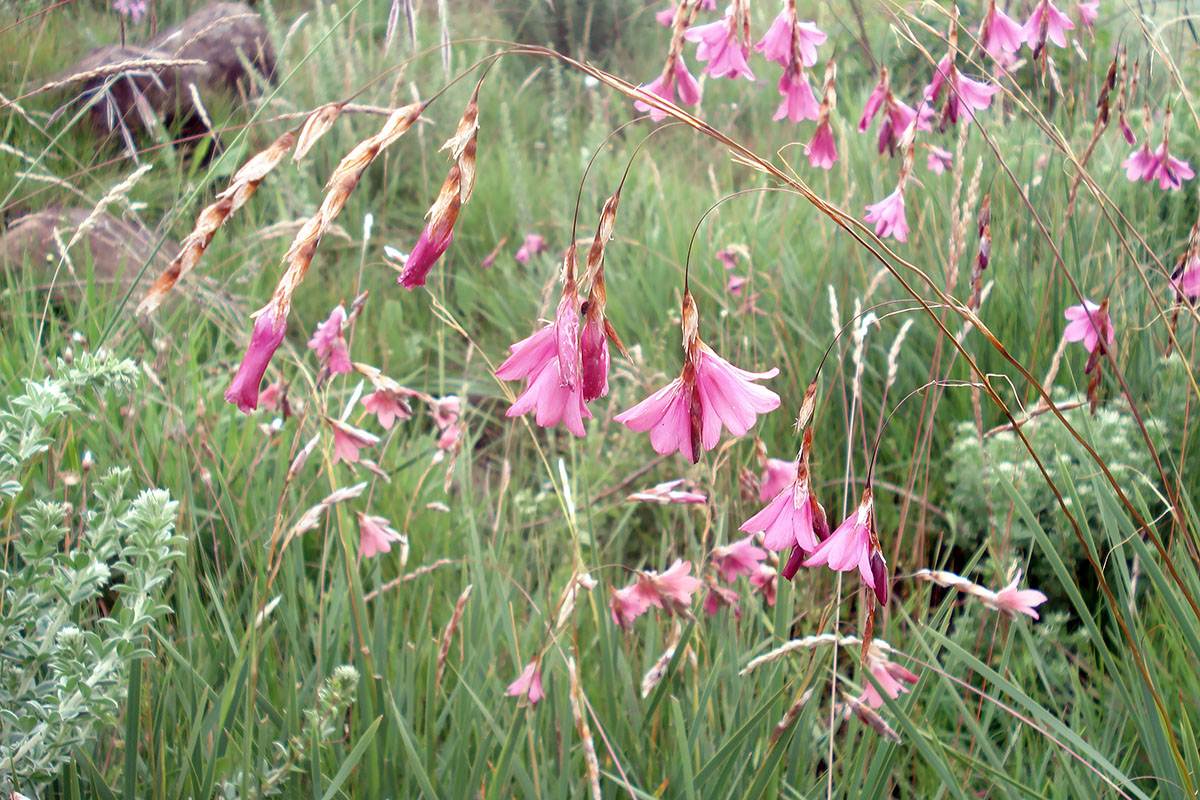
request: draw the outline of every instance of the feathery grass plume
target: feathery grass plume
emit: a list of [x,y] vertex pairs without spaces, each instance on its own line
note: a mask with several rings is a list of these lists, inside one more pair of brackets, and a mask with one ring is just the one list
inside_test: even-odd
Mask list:
[[1046,595],[1036,590],[1026,589],[1020,590],[1016,588],[1022,577],[1022,572],[1014,565],[1009,571],[1007,578],[1008,584],[999,591],[993,591],[966,578],[948,571],[923,569],[914,573],[912,577],[931,582],[946,588],[952,588],[977,598],[990,608],[1012,616],[1018,613],[1023,613],[1035,619],[1039,617],[1034,608],[1047,600]]
[[901,744],[902,740],[898,733],[873,709],[866,703],[843,692],[843,698],[846,708],[871,728],[886,739],[896,744]]
[[888,352],[886,375],[884,389],[885,394],[894,384],[897,378],[899,365],[899,358],[904,340],[915,322],[914,318],[908,318],[902,324]]
[[294,164],[298,163],[310,152],[312,148],[333,126],[348,103],[343,101],[321,106],[309,114],[302,126],[296,141],[295,147],[290,160]]
[[[305,276],[321,239],[342,209],[367,168],[382,151],[401,137],[421,114],[425,106],[421,101],[395,109],[378,132],[357,145],[339,163],[326,183],[326,195],[316,213],[299,230],[284,257],[288,265],[268,303],[252,315],[256,322],[249,346],[237,373],[224,398],[246,413],[257,408],[259,385],[271,358],[283,339],[286,321],[290,313],[292,296]],[[227,194],[241,185],[236,183],[227,190]],[[271,166],[283,157],[282,151]],[[237,190],[232,197],[242,193]]]
[[305,465],[309,457],[320,441],[320,434],[318,433],[311,438],[297,454],[289,466],[285,479],[285,483],[289,483],[296,478]]
[[561,631],[570,620],[574,612],[578,596],[581,591],[591,591],[598,583],[586,572],[576,572],[571,577],[563,591],[559,601],[555,627],[555,631]]
[[[832,645],[844,648],[856,647],[862,645],[863,640],[858,637],[850,636],[839,636],[835,634],[830,633],[810,636],[786,642],[782,645],[766,653],[751,660],[738,674],[744,676],[761,666],[781,660],[789,654],[798,650],[809,650],[828,645]],[[891,646],[883,640],[877,638],[872,640],[872,646],[877,648],[883,652],[895,652]]]
[[412,571],[398,577],[365,594],[364,601],[368,602],[374,600],[382,594],[430,573],[444,566],[457,563],[455,559],[447,558],[441,558],[433,562],[423,565]]
[[590,790],[593,800],[599,800],[602,796],[599,780],[600,773],[598,760],[586,713],[586,701],[577,671],[574,655],[567,655],[566,660],[569,682],[569,702],[584,754]]
[[664,651],[643,677],[641,684],[641,695],[643,699],[648,698],[666,674],[668,666],[674,655],[682,633],[682,627],[678,619],[674,619],[671,637]]
[[454,635],[460,623],[468,600],[473,588],[473,584],[468,584],[458,598],[453,613],[444,630],[440,642],[436,664],[435,687],[440,686],[443,677],[448,656]]
[[770,734],[769,741],[773,744],[794,724],[800,713],[814,694],[814,689],[805,689],[785,712]]
[[200,213],[193,229],[182,242],[180,251],[143,297],[136,310],[136,315],[143,316],[152,314],[175,285],[193,269],[203,255],[216,232],[236,210],[243,206],[254,193],[260,183],[278,164],[291,148],[296,138],[296,129],[284,133],[268,146],[245,163],[234,175],[226,189]]
[[336,505],[361,496],[368,484],[364,481],[352,486],[336,489],[318,503],[307,509],[287,531],[283,538],[280,546],[281,550],[286,548],[294,538],[318,527],[325,512]]

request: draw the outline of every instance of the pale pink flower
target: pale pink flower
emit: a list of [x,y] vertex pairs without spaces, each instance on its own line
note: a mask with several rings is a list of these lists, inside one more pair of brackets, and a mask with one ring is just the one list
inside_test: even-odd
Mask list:
[[287,385],[280,381],[275,381],[270,384],[261,391],[258,398],[258,404],[265,409],[274,410],[286,403],[286,393]]
[[764,564],[759,564],[749,578],[749,582],[758,592],[762,594],[768,606],[774,606],[778,587],[778,573],[774,568]]
[[700,580],[690,575],[692,566],[690,561],[676,559],[668,569],[660,574],[653,571],[646,571],[639,580],[649,586],[642,591],[652,592],[656,596],[649,602],[657,607],[673,611],[677,607],[686,608],[692,604],[692,594],[703,584]]
[[714,256],[721,261],[726,270],[731,270],[735,268],[738,262],[738,254],[736,250],[732,249],[724,249],[719,251]]
[[1064,312],[1064,317],[1070,321],[1063,334],[1065,340],[1069,342],[1082,341],[1086,349],[1091,353],[1098,349],[1102,334],[1107,347],[1115,342],[1115,333],[1109,314],[1105,308],[1089,300],[1085,299],[1083,304],[1069,307]]
[[901,242],[905,242],[909,231],[905,216],[905,203],[902,184],[881,201],[866,206],[865,222],[875,224],[875,232],[877,236],[882,237],[892,236]]
[[1040,591],[1031,589],[1020,590],[1016,588],[1021,579],[1022,575],[1018,569],[1013,580],[1002,589],[996,592],[994,601],[985,599],[985,604],[1010,615],[1018,613],[1026,614],[1034,619],[1039,619],[1039,615],[1035,608],[1048,600],[1046,595]]
[[661,505],[670,504],[704,504],[707,500],[706,494],[679,488],[685,483],[684,477],[666,482],[660,483],[649,489],[627,495],[627,500],[632,501],[647,502]]
[[746,276],[734,275],[730,274],[727,278],[726,288],[733,296],[740,296],[748,279]]
[[380,425],[386,430],[390,430],[396,419],[408,419],[411,415],[411,410],[403,396],[392,390],[381,388],[362,398],[362,403],[369,413],[375,414]]
[[460,399],[453,394],[434,401],[432,413],[435,424],[440,433],[436,445],[439,450],[447,451],[454,450],[461,432],[459,421],[462,409]]
[[828,531],[824,511],[811,492],[809,476],[805,467],[803,477],[798,476],[794,466],[790,480],[769,504],[741,525],[740,530],[749,533],[763,532],[764,536],[764,547],[776,552],[797,546],[807,553],[814,553],[823,537],[817,535],[820,530]]
[[801,70],[794,70],[790,68],[784,70],[778,84],[779,93],[784,99],[773,116],[773,120],[780,120],[786,117],[793,122],[800,122],[807,119],[816,120],[820,114],[820,104],[816,99],[807,75]]
[[874,529],[873,498],[869,486],[864,492],[860,504],[830,536],[818,545],[814,553],[803,562],[808,567],[828,565],[832,570],[846,572],[857,568],[864,583],[873,590],[880,603],[886,603],[887,595],[886,563],[878,547],[878,542]]
[[323,360],[328,358],[336,342],[343,337],[343,330],[347,317],[344,306],[340,304],[332,310],[327,320],[319,324],[307,344],[309,348],[314,350],[319,358]]
[[1056,8],[1051,0],[1038,0],[1033,12],[1023,29],[1023,37],[1035,53],[1040,51],[1047,39],[1062,49],[1067,47],[1066,32],[1074,29],[1074,25],[1068,16]]
[[140,21],[148,9],[148,4],[147,0],[113,0],[113,8],[120,14],[130,17],[135,23]]
[[795,480],[798,462],[775,458],[767,458],[764,462],[760,485],[760,501],[766,502],[772,499]]
[[541,673],[537,658],[528,664],[520,674],[518,678],[507,687],[506,694],[512,697],[526,697],[531,706],[535,706],[544,696]]
[[524,239],[522,246],[518,249],[514,256],[517,261],[523,264],[529,262],[532,256],[544,251],[548,248],[544,237],[538,234],[527,234]]
[[[914,684],[918,682],[918,676],[902,666],[889,660],[880,649],[873,645],[869,648],[866,660],[867,668],[890,698],[897,699],[899,695],[911,691],[904,684]],[[883,705],[883,699],[870,680],[864,680],[864,694],[859,698],[859,702],[865,702],[877,710]]]
[[1200,258],[1190,258],[1175,280],[1177,289],[1182,295],[1193,298],[1200,295]]
[[340,462],[355,463],[359,461],[359,451],[364,448],[373,446],[379,443],[379,437],[335,419],[325,418],[333,430],[334,450],[333,464]]
[[1089,32],[1093,31],[1095,22],[1098,16],[1099,0],[1091,0],[1087,2],[1077,2],[1076,7],[1083,25]]
[[683,35],[686,40],[697,43],[696,57],[698,61],[707,62],[703,71],[715,78],[728,77],[732,80],[742,76],[753,82],[755,77],[747,62],[748,48],[744,46],[740,40],[737,21],[731,14],[727,14],[723,19],[715,22],[688,28]]
[[1001,9],[996,6],[995,0],[990,0],[988,10],[980,27],[979,37],[984,50],[995,59],[1004,53],[1016,53],[1025,41],[1023,27],[1009,16]]
[[505,414],[509,417],[517,417],[534,410],[536,424],[542,427],[553,427],[561,422],[568,431],[581,438],[587,434],[582,421],[593,417],[583,400],[582,385],[578,380],[573,387],[563,383],[563,372],[559,356],[554,356],[544,369],[529,379],[525,389]]
[[1153,174],[1147,180],[1158,179],[1161,190],[1180,190],[1183,181],[1192,179],[1195,175],[1188,162],[1169,154],[1167,142],[1163,141],[1154,153],[1155,167]]
[[810,164],[815,167],[829,170],[838,159],[832,128],[827,116],[817,127],[807,147]]
[[360,541],[359,558],[364,559],[373,557],[377,554],[390,552],[392,542],[401,542],[402,552],[406,542],[405,536],[391,528],[389,520],[385,517],[368,515],[362,512],[357,512]]
[[625,627],[636,618],[647,611],[651,604],[650,598],[652,594],[644,590],[640,582],[635,580],[635,584],[616,591],[610,587],[610,608],[614,622]]
[[663,454],[677,451],[694,463],[699,457],[695,444],[711,451],[716,445],[723,425],[735,436],[743,436],[754,423],[756,414],[766,413],[778,407],[781,399],[775,393],[752,382],[773,377],[779,372],[776,368],[758,374],[734,367],[701,342],[699,360],[694,369],[694,382],[690,387],[682,375],[630,409],[615,416],[614,420],[638,432],[650,432],[651,444],[656,452]]
[[753,534],[727,545],[713,547],[712,555],[712,562],[722,580],[726,582],[733,582],[739,574],[752,575],[767,555],[766,551],[754,545],[754,538]]
[[990,104],[993,95],[1000,91],[999,87],[965,77],[958,69],[952,56],[949,52],[936,66],[935,74],[931,82],[926,88],[924,95],[926,103],[931,106],[935,104],[944,86],[948,85],[947,104],[942,118],[952,124],[956,124],[961,115],[972,111],[986,109]]
[[740,601],[740,596],[735,590],[717,583],[710,575],[707,580],[708,591],[704,603],[704,609],[710,616],[715,615],[720,608],[727,606],[732,606],[736,618],[741,618]]
[[[672,26],[677,7],[674,5],[656,13],[655,17],[657,22],[661,25],[668,27]],[[701,10],[716,10],[716,0],[702,0],[700,7]]]
[[932,172],[940,175],[952,164],[953,158],[953,153],[946,149],[936,146],[930,146],[926,161],[927,168]]
[[259,312],[246,353],[231,384],[224,394],[225,401],[236,404],[240,411],[247,413],[257,408],[260,384],[266,369],[275,351],[285,336],[287,312],[278,310],[276,303],[272,303]]
[[1122,165],[1125,170],[1127,179],[1134,182],[1141,180],[1153,181],[1158,167],[1158,160],[1146,144],[1132,153],[1123,161]]
[[810,67],[817,63],[817,48],[826,41],[827,36],[815,23],[797,21],[793,7],[784,9],[775,19],[765,35],[755,46],[755,50],[763,54],[768,60],[777,62],[785,68],[792,65],[795,49],[799,50],[803,66]]
[[890,92],[890,86],[887,69],[885,66],[881,71],[881,78],[868,97],[858,124],[859,133],[865,132],[874,118],[878,113]]
[[[671,103],[675,103],[675,92],[678,87],[680,102],[684,105],[694,105],[700,101],[700,91],[698,83],[688,70],[682,55],[678,55],[670,69],[650,83],[640,86],[643,90],[656,95]],[[648,112],[653,120],[657,121],[666,118],[666,113],[639,100],[634,103],[635,109],[643,113]]]

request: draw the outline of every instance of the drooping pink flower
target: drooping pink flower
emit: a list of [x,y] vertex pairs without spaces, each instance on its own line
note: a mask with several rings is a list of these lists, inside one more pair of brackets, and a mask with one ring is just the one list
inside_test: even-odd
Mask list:
[[1077,2],[1076,7],[1083,25],[1089,32],[1093,31],[1095,22],[1098,16],[1099,0],[1090,0],[1086,2]]
[[726,289],[734,296],[740,296],[747,281],[747,276],[735,275],[732,274],[727,277]]
[[754,544],[755,536],[751,534],[728,545],[715,546],[712,552],[712,562],[722,580],[728,583],[734,581],[739,574],[752,575],[767,555],[766,551]]
[[749,48],[743,44],[740,37],[738,20],[734,14],[730,13],[721,20],[715,22],[688,28],[683,35],[686,40],[697,43],[696,59],[706,63],[703,72],[715,78],[727,77],[734,79],[742,77],[754,82],[755,77],[746,60]]
[[425,285],[427,277],[433,266],[448,248],[453,238],[453,230],[461,208],[461,171],[456,163],[451,168],[437,198],[427,213],[429,221],[404,263],[404,267],[398,281],[400,285],[411,291],[417,287]]
[[686,608],[692,604],[692,595],[703,583],[691,575],[692,562],[686,560],[676,559],[668,569],[661,574],[651,571],[644,572],[638,581],[644,585],[643,591],[649,596],[651,592],[656,596],[649,602],[657,607],[673,611],[677,608]]
[[764,37],[755,44],[755,50],[763,54],[768,60],[777,62],[785,68],[792,65],[795,53],[799,52],[802,65],[806,67],[813,67],[817,61],[817,48],[827,40],[827,36],[814,22],[802,22],[797,19],[794,6],[789,4],[774,20]]
[[953,153],[946,149],[936,146],[930,146],[926,161],[926,165],[929,170],[934,173],[940,175],[952,164],[953,158]]
[[147,0],[113,0],[113,8],[120,14],[130,17],[135,23],[140,21],[148,9],[148,4]]
[[715,257],[721,261],[726,270],[731,270],[735,268],[738,262],[738,253],[736,249],[730,248],[726,248],[716,252]]
[[[675,58],[673,65],[668,59],[668,67],[660,76],[650,83],[640,86],[643,90],[656,95],[671,103],[675,103],[675,92],[678,87],[680,102],[684,105],[696,105],[700,99],[700,89],[698,83],[688,70],[682,54]],[[639,100],[634,103],[635,109],[644,113],[648,112],[654,121],[665,119],[666,113],[659,109]]]
[[[655,17],[658,24],[668,27],[672,26],[675,14],[678,6],[674,5],[656,13]],[[700,7],[701,10],[716,10],[716,0],[702,0]]]
[[994,58],[998,58],[1002,53],[1016,53],[1025,41],[1025,31],[1021,25],[996,6],[995,0],[990,0],[988,8],[979,30],[979,37],[984,50]]
[[727,606],[732,606],[736,618],[741,618],[740,601],[740,595],[733,589],[718,583],[709,575],[707,581],[708,592],[704,602],[704,609],[710,616],[715,615],[720,608]]
[[887,68],[883,66],[879,82],[868,98],[858,128],[860,132],[865,132],[874,118],[883,110],[878,133],[878,151],[881,155],[886,149],[894,156],[900,144],[900,139],[915,120],[918,130],[931,130],[932,111],[927,104],[922,104],[922,112],[919,118],[915,109],[895,97],[890,88],[890,78]]
[[1056,8],[1051,0],[1038,0],[1029,19],[1024,25],[1022,33],[1025,41],[1035,53],[1038,53],[1048,40],[1061,48],[1067,47],[1066,32],[1074,29],[1074,25],[1068,16]]
[[943,129],[946,121],[955,125],[960,117],[973,111],[986,109],[990,104],[993,95],[1000,91],[1000,87],[968,78],[960,73],[950,52],[936,65],[934,78],[924,91],[925,103],[931,107],[936,103],[944,86],[948,88],[946,106],[943,112]]
[[778,84],[779,93],[784,99],[773,116],[773,120],[789,119],[793,122],[800,122],[807,119],[816,120],[820,113],[820,105],[817,101],[806,73],[802,71],[789,68],[784,70]]
[[757,415],[774,410],[780,403],[779,395],[753,382],[776,376],[778,369],[755,373],[739,369],[720,357],[699,338],[697,310],[690,292],[685,292],[682,313],[685,359],[681,376],[631,408],[615,416],[614,420],[638,432],[650,432],[651,443],[656,452],[667,454],[677,450],[694,464],[699,458],[699,447],[709,451],[716,446],[723,426],[735,436],[743,436],[754,423]]
[[361,402],[368,412],[375,414],[380,425],[386,430],[390,430],[396,419],[408,419],[411,415],[411,409],[401,394],[395,391],[383,388],[379,388],[374,392],[363,397]]
[[582,396],[585,403],[607,395],[609,390],[608,377],[610,358],[607,332],[602,307],[595,303],[593,297],[580,336]]
[[1168,143],[1164,140],[1153,154],[1155,165],[1153,174],[1147,180],[1158,179],[1161,190],[1180,190],[1183,181],[1192,179],[1195,175],[1188,161],[1173,156],[1168,150]]
[[376,554],[390,552],[392,542],[401,542],[402,553],[407,544],[405,536],[391,528],[389,520],[385,517],[368,515],[362,512],[357,512],[360,540],[359,559],[373,558]]
[[535,706],[544,696],[540,666],[536,658],[528,664],[520,674],[518,678],[507,687],[506,694],[512,697],[525,697],[531,706]]
[[333,464],[340,462],[355,463],[359,461],[359,451],[364,448],[373,446],[379,443],[379,437],[375,435],[332,418],[325,418],[333,430],[334,452]]
[[263,388],[259,395],[258,404],[265,409],[272,410],[279,408],[281,404],[286,403],[286,384],[281,381],[276,381]]
[[435,425],[440,433],[436,445],[439,450],[447,451],[454,450],[461,432],[459,421],[461,416],[462,408],[460,399],[454,394],[433,401],[432,414]]
[[324,359],[328,356],[335,342],[343,336],[343,327],[347,318],[344,306],[340,304],[332,310],[328,319],[319,324],[307,344],[309,348],[314,350],[319,358]]
[[829,170],[838,159],[832,128],[829,119],[825,118],[818,125],[807,147],[810,164],[815,167]]
[[814,553],[823,537],[818,536],[818,529],[828,530],[824,510],[811,493],[809,476],[806,467],[801,478],[793,468],[791,479],[769,504],[741,525],[739,529],[748,533],[762,532],[764,536],[764,547],[775,552],[798,546],[807,553]]
[[[884,652],[873,644],[868,650],[866,665],[869,671],[889,697],[896,699],[902,693],[908,693],[909,689],[904,684],[916,684],[919,679],[917,675],[900,665],[889,660]],[[870,680],[864,680],[864,694],[859,698],[859,702],[865,702],[877,710],[884,704],[882,698]]]
[[1141,180],[1153,181],[1158,167],[1157,157],[1150,151],[1149,146],[1145,144],[1136,150],[1123,161],[1122,165],[1125,170],[1127,179],[1134,182]]
[[1137,141],[1136,135],[1128,122],[1123,109],[1118,112],[1118,124],[1122,134],[1130,146],[1136,145]]
[[776,570],[768,565],[760,563],[749,577],[749,582],[758,592],[762,594],[767,605],[772,607],[775,603],[778,586],[778,574]]
[[649,489],[629,494],[626,499],[630,501],[647,502],[661,505],[672,504],[704,504],[707,500],[706,495],[702,493],[678,488],[685,483],[684,477],[666,482],[660,483]]
[[882,67],[880,80],[869,95],[858,124],[859,133],[866,131],[870,124],[881,108],[886,98],[890,93],[890,83],[887,67]]
[[819,544],[813,554],[804,561],[804,565],[810,567],[827,564],[832,570],[846,572],[857,568],[864,583],[873,590],[880,603],[886,603],[887,597],[886,563],[879,548],[877,536],[874,529],[874,519],[872,491],[869,486],[864,491],[863,496],[858,507],[829,537]]
[[549,248],[544,238],[538,234],[532,233],[526,235],[522,244],[513,257],[519,262],[523,264],[528,263],[533,256]]
[[561,422],[575,436],[584,436],[583,419],[593,418],[584,403],[581,376],[579,305],[575,275],[576,250],[573,242],[568,249],[564,264],[564,286],[553,322],[525,339],[510,346],[511,354],[496,371],[497,377],[503,380],[527,379],[526,388],[505,414],[511,418],[535,410],[535,421],[539,426],[552,427]]
[[1020,589],[1016,588],[1023,574],[1018,570],[1010,583],[996,593],[994,600],[984,599],[985,604],[1007,614],[1012,615],[1019,613],[1025,614],[1035,619],[1039,619],[1039,615],[1035,608],[1048,600],[1046,595],[1040,591],[1031,589]]
[[1200,258],[1192,257],[1186,263],[1175,278],[1175,284],[1179,293],[1187,297],[1194,298],[1200,295]]
[[901,242],[905,242],[909,231],[905,215],[905,202],[902,184],[897,189],[880,201],[866,206],[865,222],[875,224],[875,232],[878,237],[883,237],[891,236]]
[[1085,298],[1084,304],[1071,306],[1064,311],[1064,317],[1070,321],[1063,334],[1065,340],[1069,342],[1082,341],[1089,353],[1095,352],[1100,345],[1102,335],[1107,346],[1111,346],[1115,340],[1115,332],[1105,304],[1099,305]]
[[760,501],[766,502],[772,499],[795,479],[798,462],[775,458],[767,458],[762,462],[763,469],[760,486]]
[[257,408],[259,389],[265,371],[275,351],[283,340],[286,328],[287,310],[281,308],[274,300],[259,312],[246,353],[231,384],[224,394],[225,401],[236,404],[242,412],[247,413]]
[[614,622],[624,628],[636,618],[647,611],[651,604],[650,595],[644,590],[638,581],[631,585],[620,590],[610,589],[610,608]]

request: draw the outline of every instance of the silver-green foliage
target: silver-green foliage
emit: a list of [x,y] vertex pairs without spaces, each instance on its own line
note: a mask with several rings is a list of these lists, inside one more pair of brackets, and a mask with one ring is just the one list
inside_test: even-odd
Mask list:
[[116,722],[125,694],[127,672],[132,661],[149,656],[149,630],[170,610],[161,599],[171,572],[171,562],[182,554],[182,538],[175,533],[176,504],[163,489],[146,489],[129,498],[130,469],[118,467],[91,479],[78,509],[41,495],[36,478],[41,454],[48,451],[69,417],[84,415],[76,401],[86,391],[128,393],[137,377],[136,364],[101,354],[85,354],[70,365],[59,361],[54,379],[25,382],[24,393],[10,400],[0,416],[0,509],[17,524],[5,531],[9,543],[0,554],[0,796],[16,790],[27,793],[53,779],[75,749],[87,743],[100,727]]

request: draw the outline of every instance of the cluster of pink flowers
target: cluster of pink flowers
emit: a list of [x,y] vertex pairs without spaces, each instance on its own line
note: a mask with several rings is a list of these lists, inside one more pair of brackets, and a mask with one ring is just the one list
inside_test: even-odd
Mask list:
[[644,613],[652,606],[679,616],[689,616],[693,593],[702,585],[701,581],[690,574],[692,566],[690,561],[676,559],[668,569],[661,574],[651,570],[638,572],[632,584],[620,590],[610,589],[610,608],[614,622],[624,627]]
[[328,319],[317,327],[307,344],[310,349],[314,350],[324,366],[333,374],[348,374],[352,369],[344,331],[347,321],[347,314],[343,305],[339,304],[331,313]]
[[1169,152],[1169,133],[1172,113],[1168,107],[1164,120],[1162,140],[1158,147],[1151,151],[1148,142],[1127,157],[1123,163],[1127,178],[1131,181],[1158,182],[1161,189],[1174,191],[1180,189],[1183,181],[1190,180],[1196,176],[1188,161],[1178,158]]

